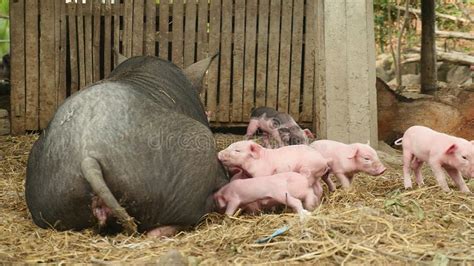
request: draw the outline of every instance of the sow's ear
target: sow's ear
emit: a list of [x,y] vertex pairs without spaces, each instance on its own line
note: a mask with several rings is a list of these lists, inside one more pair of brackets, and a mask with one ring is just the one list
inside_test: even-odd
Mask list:
[[452,144],[446,151],[446,154],[450,154],[454,153],[457,149],[458,148],[456,144]]
[[183,71],[186,77],[188,78],[192,85],[193,89],[195,89],[199,94],[202,93],[202,81],[205,74],[213,60],[218,57],[218,53],[216,53],[216,54],[207,58],[197,62],[185,68]]
[[119,52],[117,47],[114,47],[113,50],[115,54],[117,57],[117,62],[118,64],[116,65],[120,64],[128,59],[128,58]]
[[255,159],[259,159],[260,157],[260,153],[262,148],[259,144],[255,143],[252,143],[250,146],[250,152],[251,156]]

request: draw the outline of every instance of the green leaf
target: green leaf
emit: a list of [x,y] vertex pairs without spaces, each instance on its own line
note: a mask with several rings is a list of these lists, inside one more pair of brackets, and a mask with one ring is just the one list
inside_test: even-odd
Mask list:
[[425,217],[424,211],[423,210],[415,200],[411,199],[410,201],[412,204],[411,208],[413,212],[419,220],[423,220]]
[[400,201],[399,199],[389,199],[384,201],[384,206],[387,207],[392,206],[396,205],[394,206],[399,206],[403,207],[404,206]]

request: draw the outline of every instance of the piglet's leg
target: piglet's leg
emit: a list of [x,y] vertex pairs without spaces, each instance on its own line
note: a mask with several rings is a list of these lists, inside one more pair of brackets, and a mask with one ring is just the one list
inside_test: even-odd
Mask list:
[[180,231],[181,228],[177,226],[161,226],[149,231],[148,230],[147,236],[152,237],[169,237],[173,236]]
[[345,175],[341,173],[335,173],[336,177],[340,180],[342,188],[347,189],[351,188],[350,187],[350,183],[351,183],[348,177]]
[[263,132],[263,139],[264,147],[269,148],[271,148],[271,146],[268,133],[267,132]]
[[258,124],[259,124],[258,120],[252,119],[250,119],[249,125],[248,125],[246,133],[246,138],[249,139],[255,134],[258,129]]
[[294,210],[294,212],[298,213],[300,217],[300,219],[304,219],[308,214],[309,212],[303,208],[302,202],[298,199],[294,197],[287,191],[281,191],[276,193],[275,192],[274,200],[278,201],[280,203],[287,205]]
[[415,158],[413,162],[412,167],[413,168],[418,186],[423,186],[424,184],[423,177],[421,172],[421,168],[423,164],[423,161],[420,160]]
[[271,136],[277,141],[277,145],[279,145],[276,147],[283,147],[284,145],[278,130],[276,129],[275,129],[271,131]]
[[328,188],[328,189],[330,192],[334,192],[335,190],[335,186],[333,182],[330,178],[329,173],[322,176],[323,181],[327,184]]
[[403,151],[403,167],[404,181],[404,185],[405,189],[412,188],[411,173],[411,164],[413,156],[413,154],[409,151],[405,149]]
[[231,216],[235,213],[238,208],[240,204],[240,202],[236,200],[231,200],[227,202],[227,206],[226,209],[225,214]]
[[314,194],[315,194],[318,200],[317,204],[319,205],[320,204],[323,193],[323,189],[320,182],[318,181],[320,180],[318,180],[314,182],[313,187]]
[[312,188],[307,189],[307,193],[303,203],[303,205],[306,210],[313,211],[319,204],[319,200],[317,196],[315,194]]
[[449,168],[445,168],[447,172],[456,184],[460,190],[462,192],[466,193],[470,193],[470,191],[462,177],[461,173],[456,169]]
[[441,187],[443,191],[448,192],[450,191],[450,189],[447,183],[445,175],[442,167],[439,163],[431,161],[429,163],[437,181],[439,186]]

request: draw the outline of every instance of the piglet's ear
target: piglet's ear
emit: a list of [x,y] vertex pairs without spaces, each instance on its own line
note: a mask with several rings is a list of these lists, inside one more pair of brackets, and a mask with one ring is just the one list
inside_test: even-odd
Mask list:
[[262,146],[260,146],[260,145],[256,143],[252,143],[250,146],[250,152],[251,156],[255,159],[259,159],[260,158],[260,154],[261,152]]
[[359,151],[358,147],[353,147],[351,152],[348,158],[351,159],[355,158],[357,155]]
[[458,148],[456,144],[452,144],[446,151],[446,154],[450,154],[454,153],[457,149]]
[[472,142],[470,143],[474,145],[474,140],[469,141]]
[[313,133],[308,129],[305,129],[303,130],[306,136],[310,138],[315,138]]

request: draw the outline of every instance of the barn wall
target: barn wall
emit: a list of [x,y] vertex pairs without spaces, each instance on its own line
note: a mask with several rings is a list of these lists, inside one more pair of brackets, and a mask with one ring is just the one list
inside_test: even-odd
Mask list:
[[201,97],[207,110],[212,112],[211,123],[216,126],[239,126],[248,123],[250,110],[257,106],[270,106],[291,114],[299,124],[312,125],[319,137],[335,139],[347,142],[360,141],[376,143],[375,67],[372,1],[330,0],[264,0],[254,1],[236,0],[232,1],[206,0],[161,0],[159,5],[154,0],[111,1],[107,0],[75,1],[53,0],[11,0],[12,82],[12,133],[16,134],[45,128],[58,106],[70,95],[107,76],[117,63],[114,49],[127,56],[153,55],[172,61],[181,68],[219,51],[219,61],[209,69],[206,82],[207,91]]

